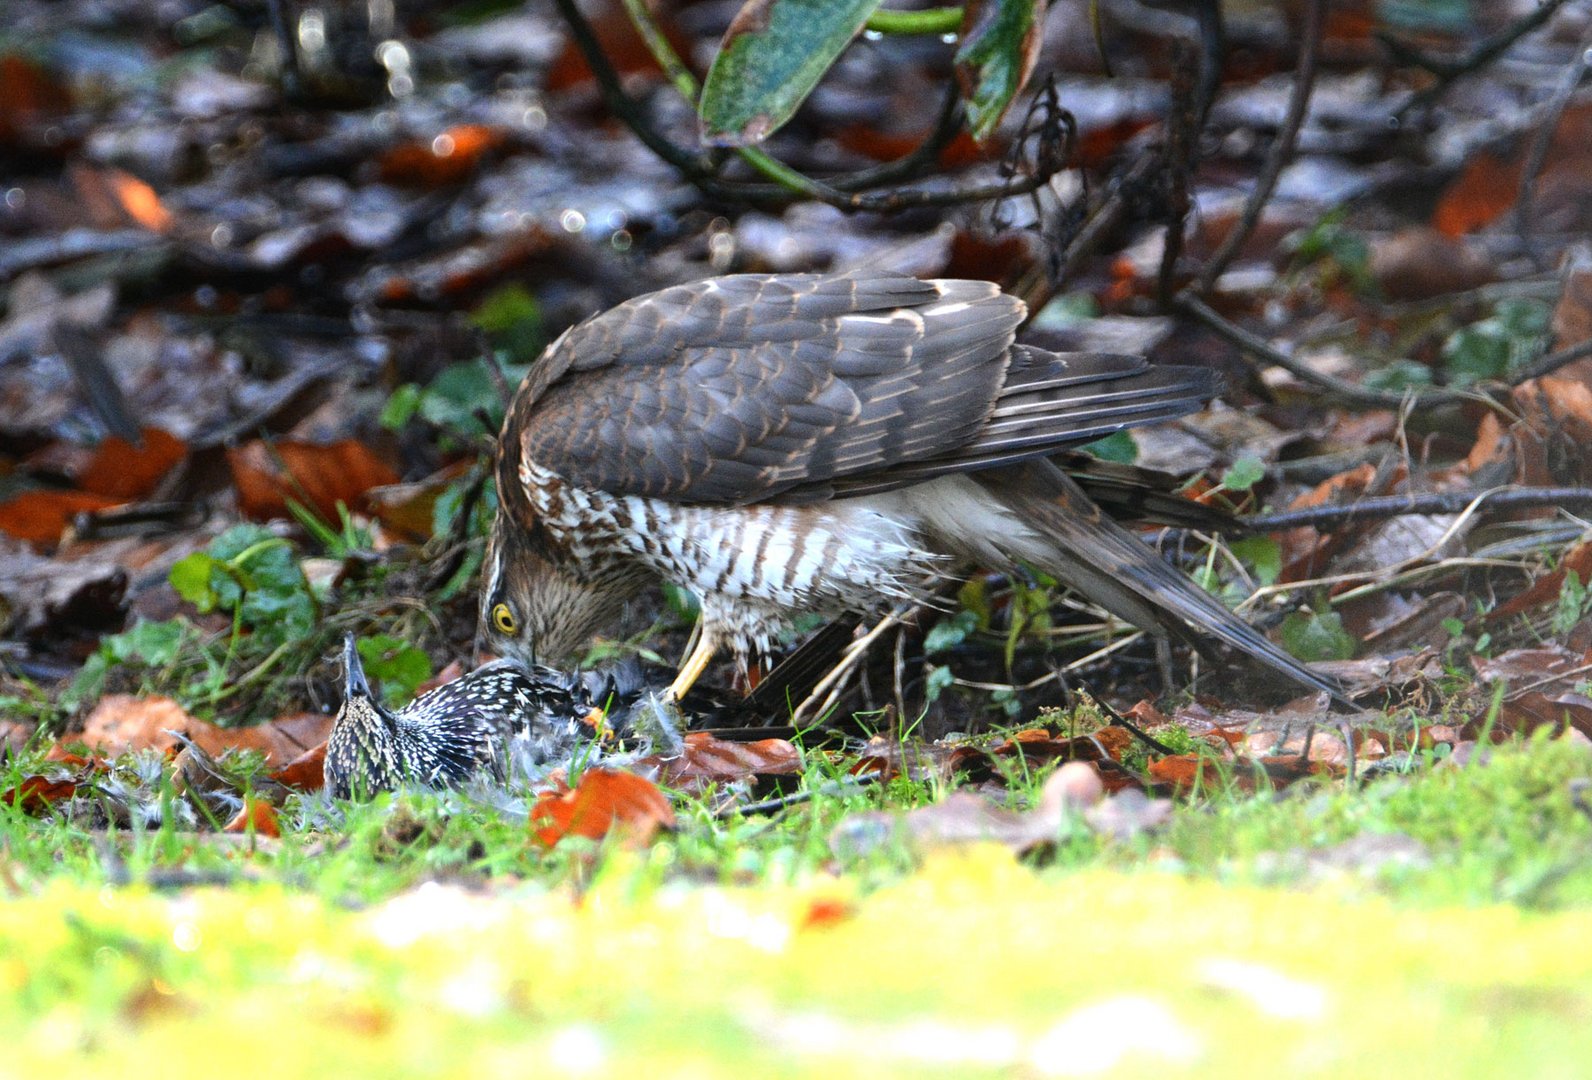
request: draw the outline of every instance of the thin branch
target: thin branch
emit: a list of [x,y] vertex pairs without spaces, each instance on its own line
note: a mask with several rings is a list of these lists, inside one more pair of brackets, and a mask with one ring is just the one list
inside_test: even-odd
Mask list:
[[1243,525],[1252,532],[1267,533],[1305,526],[1329,529],[1360,521],[1412,515],[1452,514],[1461,512],[1473,503],[1481,503],[1481,509],[1496,510],[1542,507],[1592,506],[1592,487],[1506,487],[1480,492],[1472,490],[1402,494],[1367,498],[1347,505],[1319,506],[1241,518]]
[[[574,0],[555,0],[611,111],[663,160],[677,169],[708,196],[734,202],[785,203],[797,194],[849,211],[891,212],[914,207],[942,206],[1019,196],[1039,190],[1065,163],[1042,145],[1037,166],[1030,175],[966,187],[903,187],[886,191],[849,190],[919,172],[949,140],[955,114],[955,93],[949,94],[937,125],[923,145],[899,162],[826,181],[810,178],[756,148],[742,148],[740,155],[774,184],[741,183],[720,178],[714,159],[678,146],[651,125],[640,106],[624,93],[618,75]],[[651,21],[650,14],[639,0],[627,0],[626,6],[645,42],[673,84],[694,106],[697,94],[696,80]]]
[[1592,337],[1577,344],[1546,355],[1525,366],[1511,378],[1511,384],[1516,385],[1548,375],[1573,362],[1592,356]]
[[1302,124],[1307,114],[1314,87],[1323,32],[1327,0],[1307,0],[1295,81],[1285,119],[1274,140],[1238,223],[1228,234],[1199,275],[1197,291],[1206,295],[1253,231],[1273,193],[1283,168],[1292,158]]
[[1346,403],[1379,407],[1401,407],[1410,402],[1419,407],[1486,399],[1474,391],[1438,388],[1425,390],[1387,391],[1368,388],[1319,372],[1226,319],[1186,290],[1176,299],[1174,306],[1239,348],[1241,355],[1247,354],[1253,366],[1272,365],[1282,368],[1302,381],[1325,390]]
[[640,107],[625,94],[618,74],[609,61],[590,24],[580,11],[576,0],[553,0],[569,28],[574,42],[594,75],[606,105],[645,145],[666,162],[696,182],[711,181],[712,167],[708,158],[678,146],[652,127]]
[[1425,107],[1441,97],[1455,81],[1488,65],[1504,54],[1521,38],[1548,22],[1564,4],[1566,0],[1541,0],[1537,8],[1504,30],[1480,43],[1464,57],[1450,61],[1428,56],[1385,34],[1379,33],[1378,38],[1396,62],[1416,66],[1432,74],[1436,80],[1432,85],[1413,95],[1397,110],[1396,116],[1401,117],[1414,109]]
[[1186,225],[1191,202],[1189,186],[1197,155],[1198,136],[1202,118],[1199,99],[1206,77],[1203,71],[1190,71],[1192,61],[1203,67],[1211,62],[1202,54],[1193,54],[1183,43],[1177,42],[1173,51],[1172,102],[1166,126],[1164,203],[1166,208],[1166,224],[1156,292],[1161,305],[1169,306],[1175,294],[1177,265],[1184,247]]

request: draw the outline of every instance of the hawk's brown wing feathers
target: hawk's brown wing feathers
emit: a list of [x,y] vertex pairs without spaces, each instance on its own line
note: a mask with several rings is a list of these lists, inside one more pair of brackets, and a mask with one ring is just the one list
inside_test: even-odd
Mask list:
[[1100,354],[1055,354],[1012,344],[1024,306],[986,282],[925,282],[889,274],[859,273],[847,275],[740,275],[675,287],[618,307],[575,328],[548,351],[527,380],[507,429],[521,434],[520,452],[583,488],[694,503],[747,503],[775,498],[793,501],[872,492],[1051,452],[1136,424],[1174,417],[1195,410],[1216,390],[1214,377],[1199,369],[1148,367],[1141,358]]

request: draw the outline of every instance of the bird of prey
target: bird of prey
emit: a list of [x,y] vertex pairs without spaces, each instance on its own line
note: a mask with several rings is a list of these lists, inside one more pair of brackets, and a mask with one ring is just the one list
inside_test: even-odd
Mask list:
[[1054,353],[1014,342],[1026,306],[986,281],[916,279],[883,271],[839,274],[734,275],[674,286],[627,301],[568,330],[545,351],[516,392],[500,436],[496,474],[499,505],[483,572],[481,624],[490,649],[526,662],[559,660],[585,645],[646,584],[662,579],[697,595],[701,613],[696,642],[670,690],[678,701],[721,647],[729,647],[742,665],[801,614],[867,613],[901,601],[921,601],[959,565],[1042,570],[1129,623],[1203,647],[1220,641],[1303,686],[1337,695],[1338,687],[1282,651],[1103,513],[1058,463],[1058,454],[1127,427],[1169,420],[1200,409],[1220,388],[1213,372],[1106,353]]

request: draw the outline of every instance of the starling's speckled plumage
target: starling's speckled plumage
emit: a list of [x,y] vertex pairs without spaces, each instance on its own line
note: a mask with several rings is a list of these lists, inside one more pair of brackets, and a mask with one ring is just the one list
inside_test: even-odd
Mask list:
[[[574,327],[549,347],[516,393],[498,444],[499,510],[486,563],[481,613],[486,638],[498,654],[556,662],[583,646],[647,582],[662,579],[697,595],[702,603],[699,642],[670,691],[683,695],[716,648],[730,647],[743,663],[801,613],[866,613],[903,600],[921,602],[958,563],[1040,568],[1128,622],[1196,644],[1225,643],[1298,683],[1336,693],[1336,687],[1266,639],[1103,512],[1086,492],[1099,486],[1069,474],[1064,452],[1124,428],[1175,419],[1203,407],[1220,389],[1212,371],[1105,353],[1055,353],[1014,342],[1025,305],[986,281],[920,280],[875,270],[843,274],[737,275],[677,286],[636,298]],[[1113,508],[1136,500],[1131,486],[1106,478]]]
[[351,634],[345,641],[345,697],[328,740],[324,770],[327,789],[338,798],[364,797],[408,783],[434,787],[455,786],[479,774],[498,780],[568,760],[581,742],[594,738],[592,689],[549,668],[529,668],[512,659],[497,660],[423,695],[396,712],[385,709],[371,693]]

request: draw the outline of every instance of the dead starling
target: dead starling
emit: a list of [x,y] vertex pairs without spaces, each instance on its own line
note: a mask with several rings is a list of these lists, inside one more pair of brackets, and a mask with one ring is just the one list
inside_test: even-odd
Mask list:
[[352,633],[345,638],[345,695],[327,744],[324,771],[326,787],[337,798],[368,797],[407,783],[433,787],[454,787],[479,774],[501,782],[512,776],[570,761],[580,746],[597,738],[602,711],[594,707],[593,691],[585,682],[549,668],[529,668],[515,660],[497,660],[425,694],[395,712],[382,707],[369,689]]

